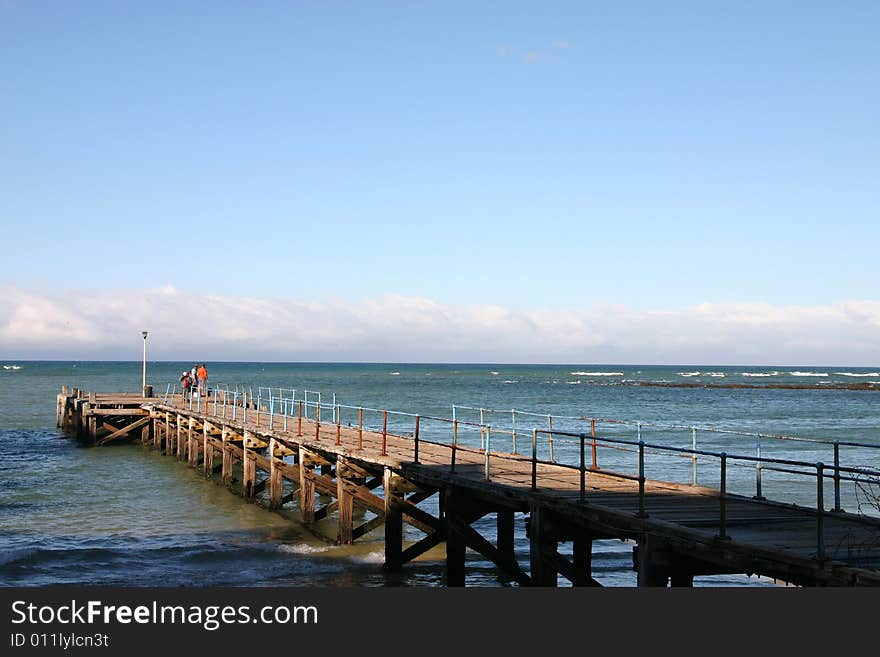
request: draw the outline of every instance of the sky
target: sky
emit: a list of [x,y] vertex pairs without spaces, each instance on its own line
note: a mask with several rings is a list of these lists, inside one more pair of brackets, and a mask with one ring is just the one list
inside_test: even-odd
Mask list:
[[460,362],[880,364],[880,296],[877,284],[880,208],[880,4],[873,2],[80,2],[0,0],[0,358],[140,358],[140,330],[151,329],[156,356],[191,358],[193,325],[216,359]]

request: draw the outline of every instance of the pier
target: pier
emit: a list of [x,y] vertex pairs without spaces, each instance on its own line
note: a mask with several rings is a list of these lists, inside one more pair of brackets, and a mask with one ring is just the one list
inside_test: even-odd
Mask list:
[[[499,440],[512,437],[483,422],[397,412],[394,431],[389,426],[390,411],[348,407],[315,399],[278,396],[267,399],[218,387],[203,398],[185,396],[169,389],[163,396],[87,392],[64,388],[57,398],[56,423],[68,433],[99,447],[125,440],[138,442],[188,464],[194,471],[274,510],[297,504],[305,524],[336,518],[336,543],[351,543],[371,532],[384,529],[384,568],[394,572],[434,547],[445,544],[446,584],[463,587],[466,579],[466,550],[473,550],[492,562],[508,579],[525,586],[556,586],[560,575],[576,586],[599,586],[591,570],[592,542],[603,538],[634,541],[633,564],[639,586],[692,586],[696,576],[736,573],[760,575],[802,586],[847,586],[880,585],[880,519],[840,508],[840,482],[880,474],[876,469],[841,465],[835,443],[833,464],[815,463],[696,449],[602,435],[594,420],[588,432],[571,432],[547,427],[512,433],[513,443]],[[670,453],[717,463],[716,486],[649,479],[650,459]],[[797,506],[764,498],[761,488],[761,468],[773,468],[807,477],[816,492],[815,506]],[[727,487],[729,466],[735,462],[755,464],[758,486],[754,496],[731,493]],[[607,467],[597,460],[597,447],[627,449],[637,457],[631,469]],[[563,439],[575,447],[577,464],[539,457],[539,446],[551,445]],[[516,531],[525,531],[529,546],[528,563],[522,563],[513,550]],[[498,533],[493,543],[472,526],[477,520],[494,517]],[[404,525],[418,529],[420,539],[405,543]],[[479,445],[467,444],[459,438],[466,430],[479,435]],[[426,511],[422,503],[435,497],[437,513]],[[377,418],[378,427],[364,423],[365,409]],[[529,448],[520,454],[517,438]],[[526,523],[517,523],[517,514],[525,514]]]

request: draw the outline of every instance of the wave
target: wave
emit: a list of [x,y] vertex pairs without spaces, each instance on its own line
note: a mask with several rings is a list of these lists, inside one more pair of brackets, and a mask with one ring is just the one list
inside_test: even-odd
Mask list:
[[678,372],[679,376],[686,377],[690,377],[702,375],[701,374],[700,370],[695,372]]
[[623,372],[591,372],[579,371],[570,372],[571,375],[578,376],[623,376]]
[[495,371],[490,371],[490,374],[495,375],[497,375],[501,372]]
[[503,383],[506,384],[513,384],[518,383],[518,380],[504,380]]
[[862,373],[840,372],[835,373],[842,376],[855,377],[876,377],[880,376],[880,372]]
[[724,373],[716,372],[711,372],[707,374],[711,377],[722,377],[722,378],[726,376]]
[[768,377],[780,375],[778,371],[774,371],[772,372],[745,372],[741,373],[742,376],[749,377]]
[[828,373],[807,372],[797,371],[793,371],[788,373],[792,376],[803,377],[827,377]]
[[305,544],[281,544],[277,549],[282,552],[300,555],[313,555],[327,552],[333,549],[334,546],[325,545],[317,546]]
[[570,385],[575,385],[583,383],[579,380],[574,380],[576,381],[568,381],[567,383]]
[[22,366],[14,365],[3,365],[3,369],[6,370],[20,370]]
[[393,376],[399,376],[400,374],[400,372],[399,371],[396,371],[388,373]]

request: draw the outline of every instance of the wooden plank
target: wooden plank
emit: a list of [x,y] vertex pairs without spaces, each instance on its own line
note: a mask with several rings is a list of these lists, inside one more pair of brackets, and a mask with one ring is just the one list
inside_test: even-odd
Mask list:
[[103,445],[115,439],[116,438],[127,434],[133,430],[142,426],[151,420],[149,417],[145,417],[127,426],[115,431],[109,435],[101,439],[97,444],[99,445]]
[[118,416],[122,417],[133,416],[142,416],[150,414],[148,410],[139,408],[135,409],[111,409],[91,407],[82,414],[87,417],[92,416]]

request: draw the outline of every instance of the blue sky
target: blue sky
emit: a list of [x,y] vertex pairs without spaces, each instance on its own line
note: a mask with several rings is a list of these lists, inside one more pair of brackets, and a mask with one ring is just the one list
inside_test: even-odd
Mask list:
[[880,179],[879,3],[873,2],[495,2],[263,2],[32,2],[0,1],[0,215],[4,229],[0,285],[41,295],[61,289],[152,290],[166,286],[194,295],[362,304],[389,294],[452,306],[496,305],[515,312],[619,306],[642,311],[680,310],[707,303],[813,307],[877,299]]

